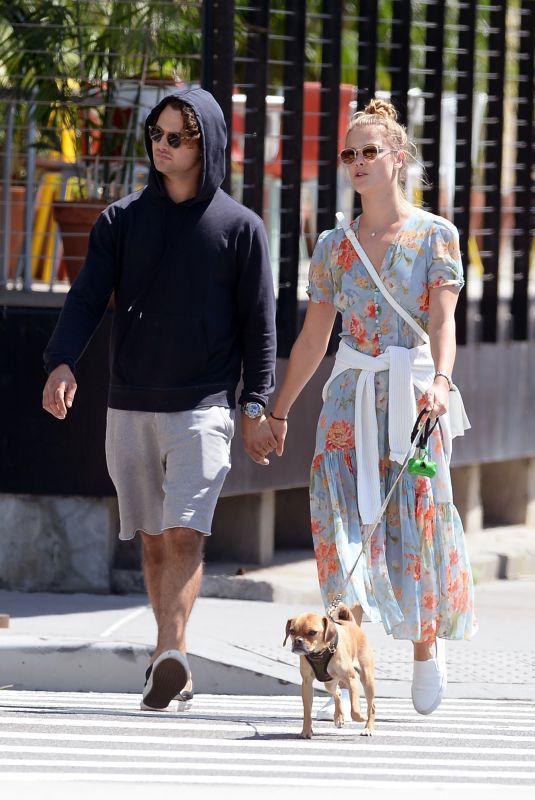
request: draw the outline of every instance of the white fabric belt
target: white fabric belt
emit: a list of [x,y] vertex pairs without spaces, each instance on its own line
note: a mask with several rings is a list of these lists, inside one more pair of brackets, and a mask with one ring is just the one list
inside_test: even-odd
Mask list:
[[[380,488],[379,457],[374,373],[389,370],[389,400],[388,431],[390,460],[402,464],[411,445],[410,437],[417,414],[415,392],[415,387],[424,392],[433,384],[435,368],[429,344],[425,344],[411,349],[388,345],[385,352],[375,357],[364,354],[354,349],[341,340],[332,372],[323,389],[322,395],[325,402],[330,383],[343,372],[349,369],[361,370],[357,380],[355,396],[355,425],[354,429],[357,465],[357,491],[359,511],[363,524],[372,524],[378,516],[382,504]],[[448,464],[451,456],[452,437],[463,434],[470,426],[459,391],[455,389],[450,394],[450,407],[448,413],[440,416],[439,421],[442,433],[445,456]],[[452,502],[451,481],[447,486],[436,486],[436,502]]]

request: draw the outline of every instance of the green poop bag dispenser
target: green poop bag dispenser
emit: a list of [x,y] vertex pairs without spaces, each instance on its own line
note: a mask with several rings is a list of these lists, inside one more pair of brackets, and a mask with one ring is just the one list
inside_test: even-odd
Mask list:
[[419,448],[418,457],[414,457],[409,459],[407,467],[408,472],[415,475],[423,475],[432,478],[436,475],[437,469],[436,462],[428,458],[428,452],[426,448]]
[[[437,470],[437,466],[435,461],[429,459],[429,454],[427,445],[428,440],[438,421],[438,417],[432,425],[429,417],[423,427],[417,445],[417,455],[409,459],[407,469],[410,474],[416,475],[420,475],[432,478],[436,475]],[[413,430],[410,441],[414,441],[417,434],[420,421],[423,415],[428,412],[424,409],[419,415]]]

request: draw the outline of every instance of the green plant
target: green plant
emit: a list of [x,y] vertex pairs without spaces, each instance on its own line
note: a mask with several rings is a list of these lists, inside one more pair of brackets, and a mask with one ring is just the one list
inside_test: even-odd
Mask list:
[[[143,92],[149,84],[170,85],[176,80],[197,80],[198,60],[189,57],[200,52],[200,8],[156,0],[145,2],[124,0],[0,0],[0,99],[16,105],[15,130],[21,135],[33,121],[37,133],[31,146],[66,157],[66,150],[72,150],[77,178],[74,194],[84,198],[96,198],[109,201],[132,186],[136,161],[144,152],[138,113]],[[128,102],[123,99],[124,79],[130,79]],[[19,137],[15,147],[24,151],[25,142]]]

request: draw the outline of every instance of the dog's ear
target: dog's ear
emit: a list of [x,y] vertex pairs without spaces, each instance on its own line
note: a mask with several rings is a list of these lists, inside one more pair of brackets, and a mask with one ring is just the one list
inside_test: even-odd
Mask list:
[[344,604],[340,604],[338,608],[338,620],[343,620],[355,623],[356,624],[355,618],[350,609]]
[[286,623],[285,638],[283,644],[284,647],[290,634],[290,630],[293,622],[294,622],[294,618],[289,618]]
[[337,632],[335,623],[333,622],[331,618],[327,616],[323,616],[322,620],[323,622],[324,637],[324,641],[327,643],[331,641],[335,638]]

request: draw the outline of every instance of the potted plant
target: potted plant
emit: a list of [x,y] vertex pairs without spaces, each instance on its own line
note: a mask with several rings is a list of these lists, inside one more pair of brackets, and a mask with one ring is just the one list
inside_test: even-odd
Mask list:
[[4,21],[0,36],[1,91],[18,104],[19,115],[32,113],[37,133],[34,145],[40,152],[39,168],[62,173],[62,199],[54,202],[54,214],[61,228],[66,264],[71,279],[81,266],[87,247],[87,235],[101,208],[144,182],[146,167],[142,121],[147,111],[177,83],[176,74],[183,80],[191,77],[188,69],[169,54],[198,52],[200,44],[191,32],[200,30],[200,9],[159,2],[126,3],[122,0],[93,0],[90,4],[76,0],[0,0],[0,18]]

